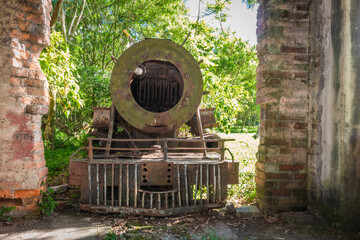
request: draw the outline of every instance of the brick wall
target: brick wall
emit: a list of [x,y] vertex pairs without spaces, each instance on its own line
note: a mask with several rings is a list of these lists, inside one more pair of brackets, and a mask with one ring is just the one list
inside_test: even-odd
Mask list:
[[257,48],[259,61],[257,90],[258,88],[257,102],[261,107],[260,143],[256,168],[256,176],[257,198],[259,206],[262,210],[268,212],[275,211],[301,209],[306,208],[306,187],[308,128],[308,73],[309,23],[309,13],[308,0],[259,0],[257,29],[258,43]]
[[49,37],[50,31],[49,27],[51,4],[51,0],[2,0],[0,11],[0,125],[0,205],[16,206],[16,210],[11,213],[16,214],[36,213],[41,189],[46,187],[41,185],[46,180],[47,169],[45,165],[41,129],[41,116],[47,112],[48,99],[46,79],[39,66],[38,59],[43,48],[49,44]]

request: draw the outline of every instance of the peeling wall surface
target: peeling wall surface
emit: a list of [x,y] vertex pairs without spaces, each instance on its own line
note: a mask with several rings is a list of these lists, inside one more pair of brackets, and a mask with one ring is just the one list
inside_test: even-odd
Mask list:
[[313,127],[309,131],[308,189],[309,208],[313,211],[321,214],[337,226],[360,230],[360,68],[360,0],[340,0],[324,1],[312,1],[310,6],[311,25],[310,30],[312,63],[310,73],[309,111],[310,115],[309,119]]
[[40,128],[42,115],[47,112],[48,97],[47,90],[47,82],[38,62],[39,56],[43,48],[49,44],[49,27],[51,4],[51,0],[0,0],[0,119],[0,205],[16,206],[16,210],[10,213],[20,215],[37,213],[40,194],[40,190],[45,190],[44,183],[46,179],[47,171],[44,158],[42,136]]

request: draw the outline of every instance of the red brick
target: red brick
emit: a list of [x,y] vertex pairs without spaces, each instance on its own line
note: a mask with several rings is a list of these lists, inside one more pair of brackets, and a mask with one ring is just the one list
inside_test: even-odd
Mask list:
[[46,96],[47,92],[48,91],[44,88],[39,88],[31,87],[30,89],[30,87],[26,89],[28,91],[26,91],[29,95],[34,96]]
[[17,210],[19,206],[22,206],[22,199],[18,198],[12,198],[8,199],[4,198],[6,199],[0,199],[0,206],[6,205],[7,207],[11,207],[15,206]]
[[28,14],[29,14],[33,15],[38,16],[33,13],[40,14],[44,13],[43,12],[43,4],[39,3],[30,3],[30,1],[24,1],[23,4],[19,4],[20,9],[23,11],[28,12]]
[[265,72],[261,72],[260,75],[262,75],[263,78],[273,78],[286,79],[290,79],[292,78],[292,74],[291,72],[283,71],[263,71]]
[[27,40],[31,37],[30,36],[28,33],[20,31],[20,30],[15,29],[11,31],[11,37],[19,38],[19,39],[23,40]]
[[39,64],[40,63],[34,62],[29,62],[29,68],[32,69],[37,70],[41,70],[41,68]]
[[25,95],[26,95],[26,88],[22,87],[13,87],[11,88],[9,93],[12,95],[18,96]]
[[13,68],[12,72],[12,76],[21,77],[28,77],[29,73],[29,69],[23,68]]
[[265,124],[265,128],[281,128],[281,129],[283,128],[288,129],[291,124],[287,122],[281,121],[267,121]]
[[46,46],[50,45],[50,43],[49,39],[45,36],[38,34],[40,35],[30,35],[29,42],[30,42],[34,44],[43,45],[41,46]]
[[255,180],[256,184],[262,187],[266,186],[265,185],[265,181],[262,179],[258,177],[255,177]]
[[256,168],[262,171],[266,170],[265,169],[265,164],[262,162],[256,162],[255,167],[256,165]]
[[306,203],[306,201],[302,199],[290,198],[281,198],[283,199],[279,199],[279,205],[290,206],[288,205],[293,206],[304,206]]
[[265,144],[268,145],[284,146],[288,146],[290,143],[287,139],[275,138],[265,137]]
[[264,184],[264,188],[268,190],[269,189],[278,189],[278,181],[263,181],[265,182]]
[[44,84],[45,84],[43,80],[35,79],[24,79],[23,84],[24,86],[33,87],[40,88],[44,88]]
[[30,24],[26,21],[18,21],[18,27],[19,27],[21,31],[25,32],[29,32],[27,31]]
[[291,145],[289,146],[296,147],[307,147],[308,142],[307,138],[298,138],[294,139],[291,139]]
[[307,173],[294,173],[294,179],[303,180],[305,180],[307,175],[305,174]]
[[294,60],[308,63],[309,57],[306,55],[296,55],[295,57],[294,55]]
[[308,19],[309,15],[308,13],[295,13],[294,16],[294,18],[299,20],[302,19],[303,20],[304,19]]
[[34,206],[37,207],[40,201],[40,195],[37,196],[25,198],[22,199],[23,205],[24,206],[28,208],[28,209],[34,207]]
[[26,104],[45,105],[46,104],[46,100],[45,97],[35,96],[23,96],[21,99],[21,103]]
[[39,53],[43,50],[44,46],[37,44],[32,44],[31,47],[31,51],[35,53]]
[[19,78],[13,77],[11,78],[10,79],[10,86],[20,86],[21,82],[21,79]]
[[11,190],[7,189],[3,189],[2,191],[0,188],[0,198],[13,198],[14,196],[14,195]]
[[308,76],[308,72],[295,72],[294,74],[294,78],[298,78],[296,79],[301,78],[307,78]]
[[27,198],[37,196],[41,195],[40,194],[40,190],[38,189],[34,189],[32,190],[15,190],[15,194],[14,194],[16,198]]
[[46,80],[46,77],[41,70],[32,70],[30,71],[29,72],[29,78],[44,80]]
[[262,171],[258,169],[255,169],[256,175],[258,177],[262,179],[265,179],[265,173]]
[[287,181],[285,182],[279,182],[279,188],[282,189],[287,189],[291,190],[298,189],[303,189],[307,186],[306,185],[305,181]]
[[278,180],[283,179],[292,179],[292,175],[288,173],[265,173],[265,179],[280,179]]
[[39,169],[45,167],[45,161],[40,161],[32,160],[26,163],[24,163],[24,168],[29,169]]
[[299,47],[285,46],[281,46],[280,50],[282,51],[280,52],[287,53],[305,53],[303,54],[307,53],[307,48],[305,47]]
[[307,123],[299,122],[298,122],[294,124],[293,127],[295,129],[307,129],[307,125],[309,125]]
[[291,148],[287,147],[285,148],[280,148],[280,154],[300,154],[298,153],[303,154],[304,152],[306,156],[306,150],[307,152],[306,148]]
[[23,59],[25,60],[29,59],[29,53],[25,51],[21,50],[13,49],[13,51],[15,58],[19,59]]
[[16,14],[16,19],[20,20],[25,21],[25,19],[26,13],[21,11],[18,11]]
[[266,190],[266,195],[271,196],[290,196],[292,195],[292,191],[288,190],[279,189],[275,190]]

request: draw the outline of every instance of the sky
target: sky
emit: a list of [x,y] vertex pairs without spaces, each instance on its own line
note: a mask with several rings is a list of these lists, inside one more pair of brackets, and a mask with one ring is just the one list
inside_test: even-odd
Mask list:
[[[247,9],[246,4],[242,3],[242,0],[234,0],[229,7],[229,9],[226,13],[228,14],[227,22],[223,23],[223,27],[226,28],[230,27],[231,30],[236,32],[238,37],[239,37],[243,40],[249,40],[250,45],[256,45],[257,41],[256,34],[256,20],[258,4],[252,9]],[[191,10],[190,14],[191,18],[196,20],[198,11],[198,0],[186,0],[185,5]],[[206,22],[214,27],[219,27],[219,23],[215,20],[208,17],[204,19]],[[204,10],[205,8],[205,4],[201,3],[201,9]],[[205,0],[201,2],[206,2]]]

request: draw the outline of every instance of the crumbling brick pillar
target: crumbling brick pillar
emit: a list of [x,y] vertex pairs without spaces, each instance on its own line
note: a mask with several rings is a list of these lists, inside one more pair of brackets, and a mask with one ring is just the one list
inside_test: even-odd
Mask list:
[[260,208],[267,212],[302,209],[306,208],[306,185],[308,118],[308,57],[309,35],[309,19],[308,0],[259,0],[257,29],[258,43],[257,47],[259,63],[257,90],[258,88],[257,102],[261,107],[260,143],[256,168],[256,177],[257,199]]
[[0,205],[17,206],[12,214],[22,215],[35,213],[39,211],[37,206],[40,195],[40,190],[46,188],[44,184],[48,171],[45,165],[41,128],[41,116],[47,112],[48,98],[46,79],[39,66],[38,59],[43,48],[49,44],[50,29],[49,29],[51,5],[51,0],[1,0],[0,17],[0,99]]

